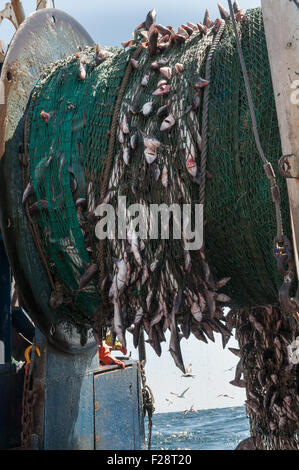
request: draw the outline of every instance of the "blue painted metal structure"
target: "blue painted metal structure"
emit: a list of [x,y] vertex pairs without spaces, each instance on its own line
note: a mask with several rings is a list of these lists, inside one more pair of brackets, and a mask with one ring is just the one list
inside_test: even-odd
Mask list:
[[[18,157],[20,144],[24,135],[24,110],[38,76],[46,65],[74,53],[78,46],[93,45],[94,41],[76,21],[63,12],[54,9],[42,9],[26,19],[12,41],[3,66],[2,74],[7,85],[6,102],[0,109],[3,118],[0,123],[6,125],[6,114],[13,108],[13,119],[8,120],[12,126],[7,134],[1,126],[2,135],[10,135],[5,146],[5,154],[0,161],[0,224],[11,267],[18,286],[22,304],[32,320],[47,337],[47,341],[38,329],[35,333],[37,345],[41,348],[41,358],[33,357],[33,380],[37,395],[37,401],[34,407],[34,448],[45,449],[139,449],[144,447],[144,423],[141,403],[140,378],[137,363],[127,361],[125,371],[113,366],[99,368],[97,348],[92,337],[83,344],[82,335],[78,333],[76,326],[68,323],[56,324],[57,316],[49,306],[51,287],[32,239],[25,212],[19,209],[22,205],[22,175]],[[10,296],[10,270],[1,238],[0,245],[0,338],[5,344],[5,364],[0,371],[0,439],[0,449],[20,445],[20,410],[22,394],[23,376],[11,369],[11,319]],[[14,70],[14,79],[8,85],[6,71]],[[16,330],[20,319],[16,316]],[[14,418],[13,414],[16,409],[19,414]],[[32,63],[32,51],[36,52]],[[12,429],[13,439],[8,437]]]
[[0,365],[0,449],[8,449],[18,447],[20,446],[22,402],[22,398],[24,375],[24,371],[17,373],[15,365],[8,364],[4,365]]
[[21,410],[23,383],[24,376],[23,372],[17,373],[16,366],[11,364],[11,318],[10,295],[11,278],[10,269],[1,235],[0,232],[0,340],[4,346],[4,357],[1,358],[2,364],[0,364],[0,449],[16,447],[20,444],[21,420]]
[[98,450],[115,450],[140,449],[144,447],[144,427],[142,405],[142,397],[140,391],[140,376],[136,362],[127,362],[125,369],[121,370],[110,367],[104,367],[98,373],[94,374],[95,416],[95,435],[96,439],[95,448]]
[[39,448],[45,450],[119,450],[124,449],[128,450],[143,449],[145,442],[143,412],[139,370],[136,361],[125,361],[126,368],[123,370],[116,366],[109,366],[99,367],[97,347],[75,356],[57,351],[48,343],[43,335],[37,330],[36,335],[36,343],[41,352],[41,357],[34,356],[34,382],[37,386],[38,394],[41,398],[37,407],[35,420],[37,424],[34,433],[38,436]]
[[4,345],[5,356],[3,362],[7,363],[11,363],[11,323],[10,306],[11,284],[11,278],[10,269],[2,237],[0,232],[0,341],[2,341]]
[[[79,354],[73,355],[60,352],[50,345],[44,336],[36,328],[35,340],[41,351],[41,357],[33,355],[33,376],[38,398],[34,413],[34,436],[35,448],[46,450],[95,450],[132,450],[144,448],[145,443],[144,422],[142,406],[141,382],[138,364],[133,361],[125,361],[125,370],[115,366],[99,367],[97,347],[93,345]],[[11,278],[10,270],[2,240],[0,240],[0,337],[5,347],[5,364],[0,365],[0,449],[7,449],[20,446],[22,396],[24,376],[24,369],[17,374],[15,365],[11,365],[11,308],[10,304]],[[22,318],[18,318],[17,324],[23,325]]]

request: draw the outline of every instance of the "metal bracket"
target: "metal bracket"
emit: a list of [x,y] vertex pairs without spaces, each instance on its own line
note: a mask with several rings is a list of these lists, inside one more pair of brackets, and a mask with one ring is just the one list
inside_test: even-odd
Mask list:
[[292,154],[288,155],[286,155],[281,157],[278,163],[278,167],[281,174],[286,178],[299,178],[299,161],[298,157]]

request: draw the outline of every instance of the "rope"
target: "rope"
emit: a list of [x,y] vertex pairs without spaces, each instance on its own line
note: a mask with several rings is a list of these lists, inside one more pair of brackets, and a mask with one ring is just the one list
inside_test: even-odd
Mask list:
[[[276,190],[276,196],[272,198],[276,206],[275,210],[276,214],[277,230],[277,237],[279,241],[283,240],[283,231],[282,216],[280,206],[280,198],[278,194],[279,192],[278,186],[277,186],[274,172],[270,163],[267,159],[265,155],[262,147],[258,130],[253,100],[250,86],[248,74],[243,53],[241,44],[238,33],[236,21],[231,0],[228,0],[231,16],[234,33],[236,40],[238,52],[239,56],[246,89],[252,122],[252,127],[255,140],[258,152],[263,163],[266,174],[271,183],[272,196]],[[267,174],[267,169],[271,166],[272,171],[272,175]]]
[[[118,125],[119,114],[124,94],[133,68],[130,61],[124,75],[119,91],[115,106],[112,120],[109,140],[107,157],[105,158],[105,162],[103,166],[100,196],[100,202],[104,199],[108,186],[110,177],[112,162],[113,164],[114,154],[115,142]],[[100,273],[98,286],[103,298],[103,302],[105,303],[105,299],[102,290],[102,284],[105,278],[105,241],[100,239],[98,246],[98,258]],[[133,59],[137,59],[143,48],[140,44],[132,56]]]
[[145,361],[141,361],[143,362],[140,362],[140,369],[142,381],[142,385],[143,409],[144,416],[148,415],[149,422],[148,445],[148,450],[151,450],[152,426],[152,416],[155,410],[154,405],[154,398],[153,393],[151,389],[146,383],[145,369],[144,368]]
[[[44,254],[38,233],[35,225],[30,214],[27,201],[25,204],[25,209],[26,213],[29,223],[29,227],[32,237],[37,249],[46,272],[48,278],[50,283],[53,290],[55,289],[55,283],[52,276],[48,266],[47,260]],[[24,154],[19,154],[19,159],[22,163],[22,173],[23,189],[24,191],[30,179],[30,159],[28,151],[27,139],[28,133],[28,114],[26,114],[24,128]],[[25,163],[27,167],[26,176],[25,174]]]
[[200,178],[201,182],[200,186],[200,190],[199,203],[204,205],[205,199],[206,176],[206,172],[208,149],[208,142],[209,120],[209,109],[210,87],[211,73],[212,61],[214,53],[219,43],[224,31],[225,27],[225,21],[223,21],[216,36],[212,44],[207,58],[206,69],[206,74],[205,78],[209,83],[205,88],[204,95],[203,110],[202,133],[202,152],[201,157]]

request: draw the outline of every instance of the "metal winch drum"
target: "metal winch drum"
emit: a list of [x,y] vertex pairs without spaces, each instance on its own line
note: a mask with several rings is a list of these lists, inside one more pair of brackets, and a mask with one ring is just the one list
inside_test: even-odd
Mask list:
[[[126,195],[129,203],[144,201],[159,204],[166,202],[199,203],[202,180],[193,181],[185,166],[186,153],[196,152],[196,164],[201,167],[200,135],[204,126],[203,89],[194,87],[198,76],[205,77],[207,58],[217,32],[202,36],[196,32],[185,44],[151,57],[146,49],[134,43],[128,49],[106,48],[107,60],[99,64],[94,63],[94,42],[85,30],[71,17],[57,9],[45,9],[32,14],[19,28],[10,46],[2,68],[1,79],[5,89],[5,104],[0,106],[0,226],[22,306],[29,312],[34,322],[51,342],[63,351],[76,353],[95,346],[91,328],[94,316],[110,308],[100,289],[100,281],[113,279],[113,257],[120,258],[128,246],[120,243],[107,243],[103,252],[94,234],[93,212],[110,190],[114,196],[108,199],[112,205],[116,204],[118,194]],[[263,171],[253,136],[251,118],[232,26],[228,21],[212,57],[209,86],[207,170],[205,176],[205,256],[216,280],[231,277],[230,282],[223,288],[224,304],[234,308],[263,305],[278,305],[278,290],[282,282],[273,253],[273,240],[276,234],[274,207],[267,178]],[[267,159],[273,164],[281,194],[282,216],[286,235],[291,239],[287,193],[284,179],[277,170],[281,148],[261,10],[248,11],[240,28],[243,49],[253,92],[260,135]],[[153,289],[154,297],[164,296],[165,303],[174,302],[166,288],[175,278],[174,289],[186,291],[199,276],[205,278],[202,289],[207,291],[207,274],[203,268],[205,261],[199,253],[191,253],[192,265],[185,276],[181,268],[187,262],[171,242],[164,242],[161,251],[156,240],[142,252],[149,268],[156,261],[161,264],[154,273]],[[182,64],[183,72],[169,78],[170,90],[167,96],[153,94],[163,77],[150,66],[164,56],[170,65]],[[139,149],[127,165],[123,162],[124,144],[120,142],[120,129],[125,115],[129,117],[129,126],[136,134]],[[148,166],[142,155],[144,135],[154,134],[162,142],[158,152],[160,160]],[[178,124],[166,133],[161,132],[156,111],[168,105]],[[141,283],[128,294],[128,317],[140,307],[138,296],[147,297],[151,290]],[[87,288],[79,289],[80,280],[91,264],[98,266],[98,275]],[[30,181],[36,191],[29,204],[22,205],[23,192]],[[78,78],[79,62],[83,59],[88,75],[84,81]],[[142,110],[149,101],[154,108],[149,117]],[[168,185],[161,184],[161,173],[167,169]],[[29,205],[36,205],[38,215],[33,217]],[[42,110],[50,116],[48,122],[40,117]],[[140,64],[135,70],[132,66],[132,58]],[[147,86],[140,84],[148,74]],[[47,211],[43,210],[42,201],[47,201]],[[194,97],[199,99],[198,106],[194,106]],[[161,295],[159,285],[166,286]]]

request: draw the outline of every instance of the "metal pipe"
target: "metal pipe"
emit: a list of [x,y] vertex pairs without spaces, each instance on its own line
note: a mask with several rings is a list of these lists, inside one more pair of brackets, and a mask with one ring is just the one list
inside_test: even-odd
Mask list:
[[22,1],[20,0],[11,0],[11,4],[12,6],[17,20],[18,26],[24,21],[26,17],[22,3]]

